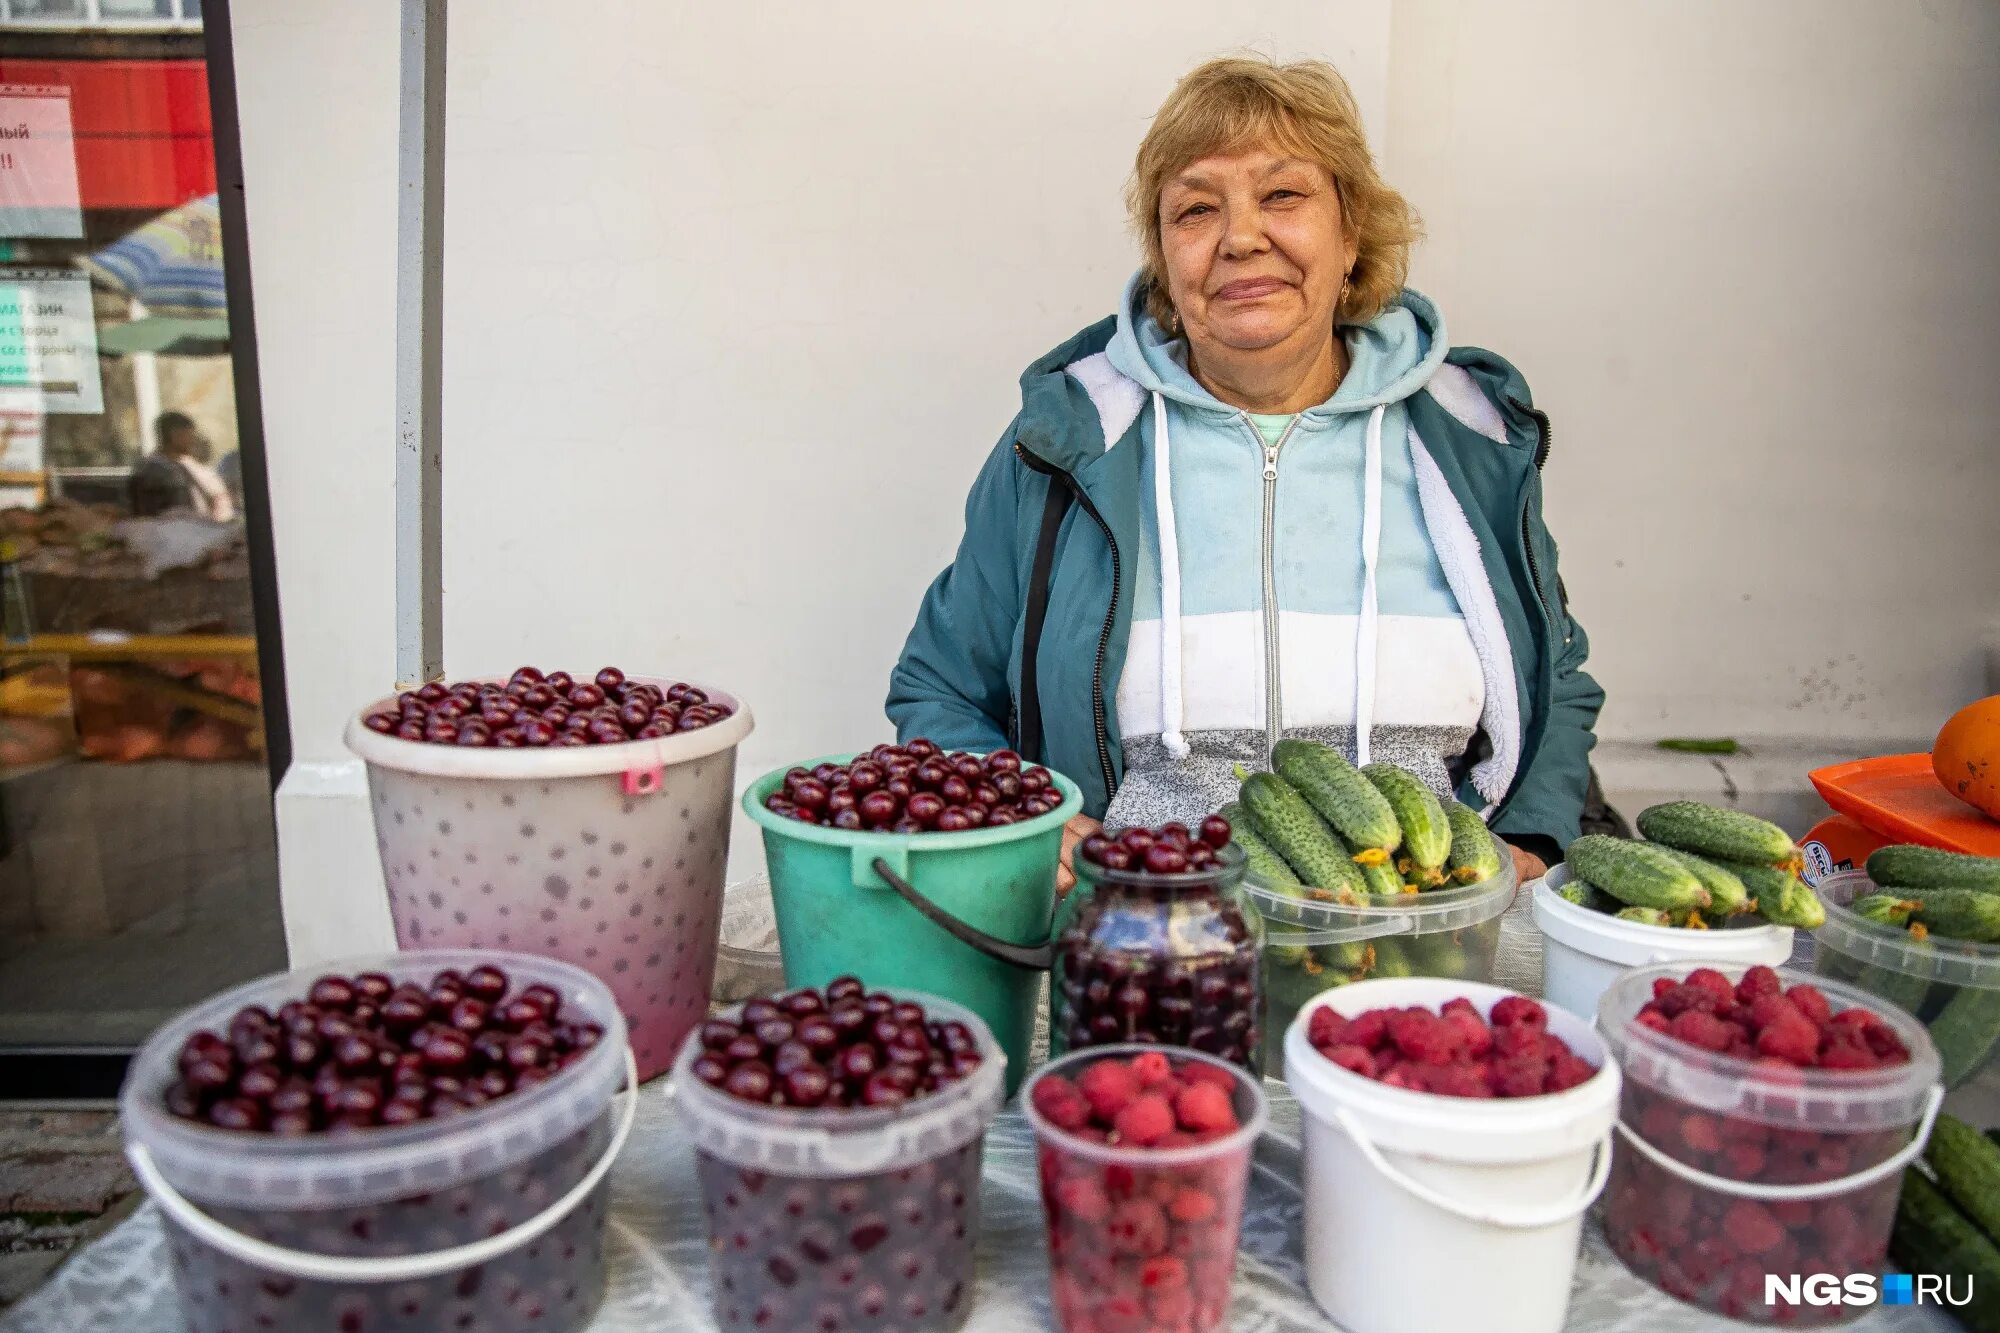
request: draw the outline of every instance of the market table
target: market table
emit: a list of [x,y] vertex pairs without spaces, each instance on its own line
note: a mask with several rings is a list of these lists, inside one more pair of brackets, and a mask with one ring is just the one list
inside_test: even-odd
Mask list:
[[[705,1230],[690,1145],[658,1081],[643,1088],[634,1134],[612,1174],[608,1293],[590,1333],[655,1333],[659,1330],[710,1330]],[[1315,1307],[1303,1283],[1298,1105],[1280,1082],[1266,1083],[1273,1102],[1271,1128],[1258,1145],[1247,1206],[1231,1325],[1239,1333],[1323,1333],[1336,1327]],[[67,1264],[44,1288],[0,1318],[0,1333],[176,1333],[181,1328],[157,1210],[149,1203]],[[1031,1131],[1017,1111],[1007,1110],[986,1138],[977,1295],[966,1333],[987,1333],[1051,1327],[1043,1225]],[[1692,1333],[1739,1326],[1672,1300],[1628,1273],[1609,1249],[1593,1217],[1587,1226],[1566,1328],[1581,1333]],[[1539,990],[1540,939],[1526,918],[1524,893],[1503,923],[1499,980],[1518,989]],[[1933,1308],[1879,1306],[1844,1327],[1860,1333],[1946,1333],[1957,1326]]]

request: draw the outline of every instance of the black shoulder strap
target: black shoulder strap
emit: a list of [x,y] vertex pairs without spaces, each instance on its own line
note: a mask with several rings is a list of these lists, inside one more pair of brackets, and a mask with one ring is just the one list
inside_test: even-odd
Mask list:
[[1039,703],[1037,664],[1039,642],[1047,610],[1050,582],[1060,529],[1071,502],[1070,488],[1059,478],[1050,476],[1026,599],[1020,679],[1018,750],[1032,763],[1043,759],[1043,726]]

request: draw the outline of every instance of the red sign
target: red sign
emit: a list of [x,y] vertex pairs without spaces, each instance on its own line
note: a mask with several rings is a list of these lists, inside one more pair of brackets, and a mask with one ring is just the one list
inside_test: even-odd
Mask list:
[[68,86],[71,91],[71,114],[76,143],[78,183],[83,209],[164,210],[217,190],[205,63],[198,60],[60,60],[0,58],[0,83]]

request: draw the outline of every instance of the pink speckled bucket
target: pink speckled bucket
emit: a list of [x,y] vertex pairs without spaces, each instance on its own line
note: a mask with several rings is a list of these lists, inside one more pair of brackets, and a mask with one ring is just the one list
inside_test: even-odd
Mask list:
[[[394,708],[394,698],[373,703],[350,718],[345,742],[367,765],[375,827],[398,943],[401,948],[484,948],[541,954],[585,968],[608,984],[624,1013],[642,1079],[669,1069],[685,1035],[706,1013],[714,971],[733,802],[736,748],[755,724],[746,705],[729,693],[703,685],[711,700],[732,706],[732,715],[705,728],[661,739],[562,749],[472,749],[408,741],[370,731],[361,722],[368,713]],[[635,677],[665,688],[671,679]]]

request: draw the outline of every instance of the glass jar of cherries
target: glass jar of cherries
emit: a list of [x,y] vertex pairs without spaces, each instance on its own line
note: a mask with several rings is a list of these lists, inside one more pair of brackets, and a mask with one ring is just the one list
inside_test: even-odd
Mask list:
[[1078,884],[1058,908],[1053,935],[1051,1055],[1087,1046],[1132,1042],[1187,1046],[1261,1073],[1260,993],[1261,921],[1241,889],[1245,858],[1226,820],[1211,815],[1195,833],[1179,822],[1094,835],[1079,845],[1074,864]]

